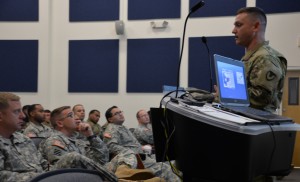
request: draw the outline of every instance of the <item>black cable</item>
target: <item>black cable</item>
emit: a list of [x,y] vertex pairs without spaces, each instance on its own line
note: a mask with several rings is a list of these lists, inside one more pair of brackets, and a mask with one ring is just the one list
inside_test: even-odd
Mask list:
[[[165,146],[161,160],[161,161],[165,161],[166,155],[168,148],[168,131],[166,130],[169,130],[165,124],[167,124],[168,125],[166,117],[167,117],[165,111],[163,114],[163,120],[160,120],[160,122],[162,126],[164,129],[165,134],[164,136],[166,140]],[[161,176],[163,173],[163,162],[161,162]],[[165,95],[165,97],[169,95],[169,94],[175,92],[173,91],[169,92],[169,93]],[[170,100],[166,102],[166,106],[170,101]]]
[[[166,121],[167,127],[165,128],[166,140],[165,149],[163,153],[163,158],[162,162],[167,156],[167,161],[168,161],[174,174],[180,178],[181,180],[183,179],[173,167],[173,165],[169,159],[168,155],[167,154],[167,153],[169,149],[169,144],[172,137],[175,132],[176,128],[174,124],[173,126],[172,124],[173,128],[171,132],[170,129],[169,122],[167,114],[167,110],[165,111],[164,120]],[[167,107],[167,106],[170,101],[168,101],[165,106]]]
[[[162,108],[162,103],[163,99],[167,97],[171,94],[175,92],[182,91],[183,92],[187,92],[184,90],[180,90],[176,89],[176,90],[171,91],[164,95],[161,100],[160,103],[159,109],[160,108]],[[177,96],[176,95],[176,97],[177,97]]]
[[275,134],[273,129],[270,123],[266,121],[265,123],[269,126],[271,131],[274,144],[271,154],[268,165],[267,172],[268,173],[269,173],[271,166],[272,161],[274,156],[275,151],[277,147]]

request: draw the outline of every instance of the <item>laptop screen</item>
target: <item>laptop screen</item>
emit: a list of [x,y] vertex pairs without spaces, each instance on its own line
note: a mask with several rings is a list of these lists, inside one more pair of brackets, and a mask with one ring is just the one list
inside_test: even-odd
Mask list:
[[217,83],[219,90],[219,95],[221,104],[226,105],[241,105],[248,106],[249,104],[246,81],[244,65],[241,61],[235,60],[231,58],[226,57],[215,54],[214,56],[215,66],[216,77],[217,79]]

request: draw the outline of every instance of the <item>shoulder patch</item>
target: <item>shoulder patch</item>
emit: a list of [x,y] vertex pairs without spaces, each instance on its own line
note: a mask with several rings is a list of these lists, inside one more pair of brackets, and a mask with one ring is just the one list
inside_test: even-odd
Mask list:
[[29,132],[31,133],[27,133],[26,136],[30,138],[33,137],[37,137],[37,135],[33,133]]
[[267,81],[271,81],[275,79],[276,78],[276,74],[271,71],[268,71],[266,75],[266,79]]
[[53,140],[52,142],[52,146],[56,146],[63,149],[66,147],[58,140]]
[[112,137],[110,133],[105,133],[102,135],[106,138],[111,138]]

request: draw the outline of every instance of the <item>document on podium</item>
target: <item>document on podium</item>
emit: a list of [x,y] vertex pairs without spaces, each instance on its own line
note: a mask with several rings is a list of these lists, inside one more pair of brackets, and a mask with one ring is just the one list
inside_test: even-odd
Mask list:
[[210,116],[216,118],[223,120],[227,120],[227,121],[240,124],[253,123],[260,123],[260,121],[249,118],[239,115],[225,111],[215,108],[209,105],[205,105],[201,107],[189,105],[184,105],[187,107],[202,113]]

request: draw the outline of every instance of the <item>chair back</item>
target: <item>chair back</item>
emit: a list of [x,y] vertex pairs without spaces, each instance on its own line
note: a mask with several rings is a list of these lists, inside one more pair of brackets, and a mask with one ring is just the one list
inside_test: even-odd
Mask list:
[[44,137],[30,137],[30,138],[34,143],[37,148],[38,148],[40,143],[41,143],[42,140],[47,139]]
[[103,182],[103,180],[100,175],[101,175],[98,171],[85,169],[74,168],[71,168],[67,169],[60,169],[47,172],[43,173],[38,176],[35,177],[28,182],[85,182],[83,181],[92,182]]

